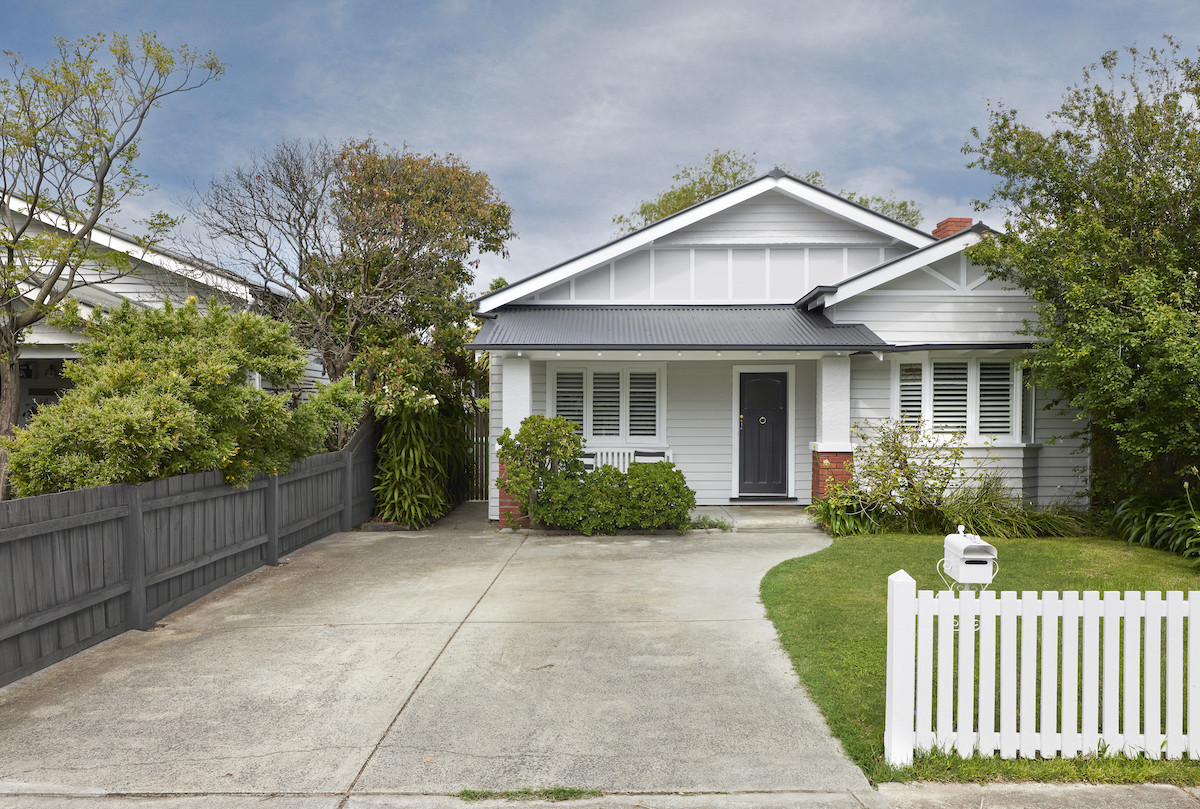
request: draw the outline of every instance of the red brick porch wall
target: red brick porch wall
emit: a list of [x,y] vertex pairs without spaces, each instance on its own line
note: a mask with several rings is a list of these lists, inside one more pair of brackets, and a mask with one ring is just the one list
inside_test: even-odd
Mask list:
[[[518,502],[511,497],[503,488],[498,487],[499,507],[499,524],[500,528],[515,527],[520,524],[521,515]],[[501,464],[499,470],[500,477],[506,475],[506,465]],[[511,513],[511,523],[508,517]]]
[[821,452],[813,451],[812,456],[813,460],[812,483],[812,496],[814,500],[825,496],[829,483],[833,481],[848,482],[852,477],[851,463],[853,458],[853,452]]

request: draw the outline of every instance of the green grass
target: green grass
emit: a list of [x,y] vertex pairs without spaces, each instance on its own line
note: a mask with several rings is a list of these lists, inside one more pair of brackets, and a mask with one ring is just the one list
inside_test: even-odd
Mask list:
[[515,801],[530,801],[534,800],[563,801],[575,800],[604,796],[600,790],[564,787],[551,787],[540,789],[527,789],[504,791],[478,790],[463,790],[456,796],[465,801],[473,801],[497,798]]
[[[919,756],[911,768],[893,769],[883,761],[884,701],[886,642],[886,578],[900,568],[914,577],[919,589],[945,589],[934,567],[943,552],[943,538],[890,534],[836,539],[826,551],[782,563],[767,573],[760,588],[763,602],[796,671],[848,752],[873,782],[919,780],[976,781],[1007,779],[1125,783],[1157,782],[1184,785],[1200,785],[1200,763],[1124,757],[1002,761],[997,758],[977,756],[963,761],[956,755],[934,754]],[[997,547],[1000,568],[992,590],[1118,590],[1200,590],[1200,573],[1181,557],[1107,538],[989,540]]]

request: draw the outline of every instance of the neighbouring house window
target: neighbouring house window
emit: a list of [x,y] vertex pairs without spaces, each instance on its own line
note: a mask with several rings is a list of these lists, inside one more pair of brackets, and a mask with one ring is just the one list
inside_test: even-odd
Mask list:
[[552,369],[549,375],[552,392],[548,398],[553,402],[553,414],[568,419],[577,425],[577,431],[587,440],[603,444],[662,444],[665,438],[662,428],[662,394],[663,370],[660,366],[648,371],[643,365],[627,367],[564,368]]
[[1021,422],[1020,374],[1010,361],[974,359],[957,359],[896,363],[894,398],[897,418],[906,425],[919,426],[937,433],[962,432],[971,440],[989,436],[1016,436]]

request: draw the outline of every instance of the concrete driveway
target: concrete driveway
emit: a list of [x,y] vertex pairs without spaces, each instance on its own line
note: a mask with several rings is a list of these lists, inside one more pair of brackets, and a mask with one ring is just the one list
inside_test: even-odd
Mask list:
[[667,793],[691,793],[687,806],[734,805],[718,793],[745,793],[735,805],[880,806],[860,771],[849,762],[798,683],[757,598],[759,580],[777,562],[825,547],[824,535],[805,531],[602,537],[496,533],[473,503],[426,532],[336,534],[287,557],[279,568],[262,568],[172,615],[152,632],[130,632],[0,690],[0,806],[219,806],[354,807],[453,805],[462,789],[505,790],[554,786],[593,788],[618,794],[603,805],[635,805],[650,793],[661,796],[656,806],[681,805]]

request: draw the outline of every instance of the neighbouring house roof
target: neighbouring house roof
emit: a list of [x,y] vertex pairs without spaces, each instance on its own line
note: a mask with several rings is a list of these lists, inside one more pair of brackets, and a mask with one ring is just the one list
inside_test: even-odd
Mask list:
[[498,311],[493,319],[487,319],[470,347],[477,350],[520,349],[600,350],[635,349],[710,349],[775,350],[878,349],[888,345],[864,325],[834,325],[821,314],[786,305],[710,306],[541,306],[508,306]]
[[960,253],[968,247],[977,243],[984,233],[997,232],[980,221],[973,226],[902,256],[878,265],[837,283],[815,287],[796,303],[797,307],[808,310],[814,310],[836,304],[912,272],[935,261]]
[[476,301],[479,312],[489,312],[517,301],[539,290],[553,286],[594,265],[617,258],[666,236],[753,198],[774,191],[840,219],[854,223],[866,229],[882,234],[898,243],[918,247],[937,243],[933,236],[776,169],[742,185],[692,206],[594,249],[480,297]]

